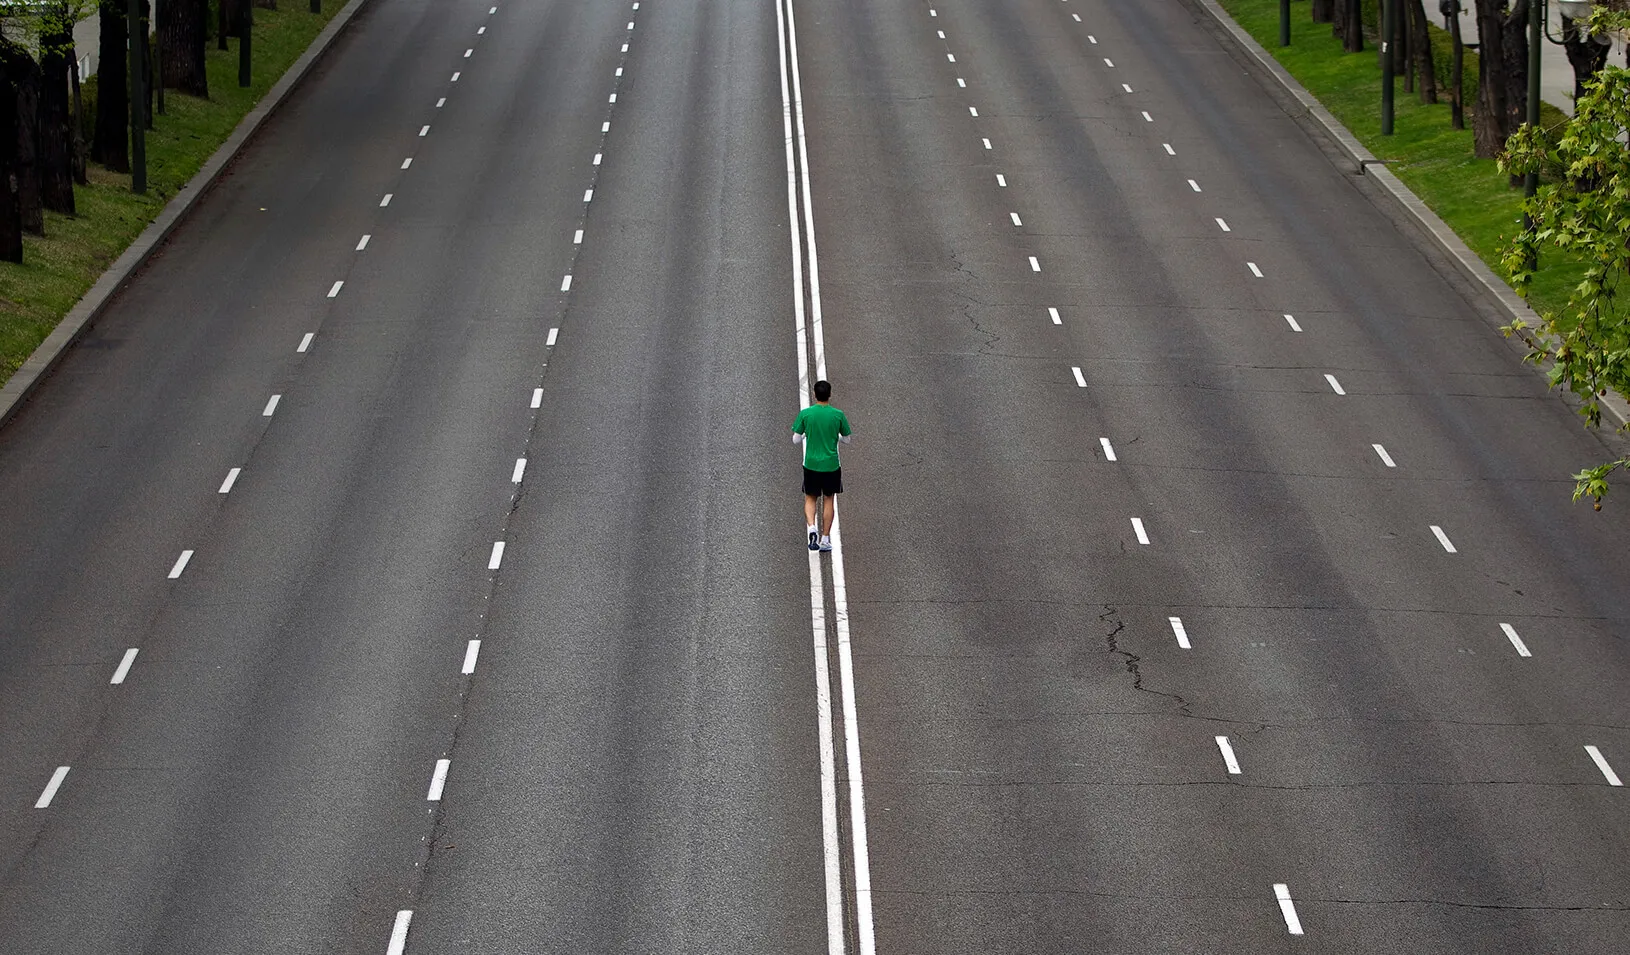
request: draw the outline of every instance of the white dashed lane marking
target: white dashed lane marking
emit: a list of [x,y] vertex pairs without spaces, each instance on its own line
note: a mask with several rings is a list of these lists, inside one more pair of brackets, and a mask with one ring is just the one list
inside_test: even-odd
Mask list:
[[1197,193],[1203,191],[1195,179],[1188,179],[1187,181],[1193,191]]
[[468,675],[474,672],[482,640],[472,638],[468,643],[461,670],[462,674]]
[[461,73],[457,72],[454,72],[451,77],[450,81],[456,83],[460,79]]
[[1141,114],[1144,120],[1151,123],[1153,122],[1152,117],[1147,111],[1142,111]]
[[1457,550],[1441,527],[1437,525],[1431,525],[1430,528],[1432,532],[1447,553],[1457,553]]
[[566,292],[570,290],[572,285],[572,274],[566,274],[563,278],[561,289],[562,292]]
[[1388,452],[1383,445],[1377,443],[1372,445],[1372,447],[1387,468],[1396,468],[1396,464]]
[[1142,519],[1134,517],[1130,519],[1136,537],[1140,545],[1147,545],[1151,542],[1148,537]]
[[1300,935],[1304,933],[1287,885],[1283,884],[1274,884],[1274,891],[1289,933],[1293,935]]
[[1283,316],[1292,330],[1295,332],[1300,332],[1304,330],[1302,328],[1298,323],[1296,319],[1290,314],[1284,314]]
[[119,685],[124,682],[139,652],[138,648],[129,648],[123,656],[110,681],[110,685]]
[[1176,641],[1180,648],[1185,649],[1192,649],[1191,644],[1184,624],[1180,617],[1173,616],[1168,618],[1169,624],[1174,634]]
[[1101,446],[1107,461],[1114,462],[1118,460],[1111,442],[1109,438],[1105,437],[1100,437]]
[[404,170],[408,169],[411,165],[412,161],[412,157],[409,157],[404,159],[400,168]]
[[326,296],[331,299],[337,297],[344,284],[344,280],[339,280],[334,282]]
[[385,193],[378,206],[383,207],[388,207],[393,197],[393,193]]
[[1224,219],[1216,216],[1215,221],[1221,230],[1226,233],[1232,231]]
[[559,331],[559,327],[551,327],[547,335],[546,342],[546,347],[554,347],[557,342]]
[[59,766],[54,772],[35,804],[35,809],[45,809],[50,806],[62,783],[70,770],[70,766]]
[[986,150],[990,150],[993,148],[990,139],[984,137],[982,140],[983,145]]
[[413,913],[412,910],[400,910],[396,914],[389,941],[386,955],[404,955],[405,947]]
[[241,473],[241,468],[235,467],[230,469],[225,479],[219,488],[218,493],[225,495],[230,492]]
[[443,758],[436,761],[427,794],[427,801],[436,802],[441,800],[451,760]]
[[1058,325],[1062,324],[1060,313],[1056,307],[1049,307],[1048,310],[1049,315],[1053,324]]
[[1254,262],[1248,262],[1247,264],[1249,269],[1256,278],[1263,278],[1264,276],[1258,265]]
[[533,410],[541,407],[542,395],[542,388],[535,388],[532,394],[530,406]]
[[1324,377],[1336,395],[1346,395],[1345,391],[1334,375],[1326,373]]
[[1022,222],[1019,216],[1015,211],[1009,214],[1012,222],[1015,227],[1022,227]]
[[996,180],[1000,188],[1007,188],[1007,182],[1004,175],[1000,174],[996,174]]
[[418,134],[421,138],[427,136],[430,129],[430,127],[427,123],[426,125],[422,126]]
[[1222,755],[1228,773],[1235,775],[1241,774],[1241,769],[1231,744],[1226,736],[1216,736],[1215,740]]
[[1168,143],[1163,143],[1162,145],[1167,154],[1172,156],[1176,155],[1174,148]]
[[488,570],[500,570],[506,544],[502,541],[497,541],[493,543],[488,565]]
[[263,410],[263,416],[268,417],[273,416],[280,401],[281,394],[274,394],[269,399]]
[[371,234],[364,234],[355,248],[355,251],[359,252],[365,250],[368,245],[371,238]]
[[1078,387],[1085,388],[1086,386],[1086,382],[1082,370],[1079,366],[1072,366],[1072,372]]
[[1502,622],[1499,626],[1515,649],[1519,656],[1524,657],[1531,657],[1532,655],[1525,643],[1511,624]]
[[1029,256],[1029,263],[1033,272],[1041,273],[1041,267],[1036,256]]
[[527,458],[521,457],[516,460],[512,473],[512,483],[518,484],[522,482],[527,464]]
[[1622,781],[1596,745],[1586,745],[1584,749],[1599,769],[1610,786],[1619,787],[1623,785]]
[[176,579],[180,578],[194,553],[194,551],[189,549],[181,552],[171,569],[168,575],[168,579]]

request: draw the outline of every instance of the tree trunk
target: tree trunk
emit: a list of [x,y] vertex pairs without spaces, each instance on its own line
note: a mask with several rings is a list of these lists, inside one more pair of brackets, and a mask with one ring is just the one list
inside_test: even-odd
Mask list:
[[152,9],[151,0],[143,0],[140,4],[140,27],[137,34],[143,46],[143,53],[141,63],[144,98],[142,109],[145,130],[153,130],[155,85],[153,72]]
[[1355,53],[1362,52],[1364,48],[1363,19],[1363,13],[1361,0],[1345,0],[1346,14],[1344,18],[1342,35],[1344,52]]
[[25,51],[17,68],[17,129],[20,197],[23,229],[32,234],[44,236],[44,209],[41,193],[41,179],[39,157],[39,106],[41,78],[38,65]]
[[1415,93],[1415,79],[1413,67],[1415,51],[1413,25],[1413,8],[1416,0],[1395,0],[1398,8],[1395,18],[1395,69],[1402,74],[1404,93]]
[[39,130],[39,158],[43,207],[66,215],[75,213],[72,167],[72,140],[70,130],[70,103],[68,73],[72,50],[72,23],[65,3],[61,3],[41,18],[40,48],[41,64],[41,83],[38,120]]
[[1529,49],[1527,33],[1531,0],[1515,0],[1508,15],[1502,19],[1502,50],[1504,79],[1506,84],[1507,136],[1527,120],[1527,84]]
[[1479,158],[1495,158],[1500,154],[1509,135],[1506,95],[1507,84],[1504,75],[1503,34],[1504,0],[1475,0],[1478,31],[1480,36],[1478,82],[1478,93],[1473,117],[1474,133],[1474,155]]
[[1331,0],[1332,13],[1331,24],[1331,35],[1338,38],[1343,37],[1347,18],[1347,9],[1349,2],[1358,2],[1358,0]]
[[205,65],[205,51],[207,38],[208,0],[164,0],[159,9],[159,38],[164,86],[192,95],[208,98],[208,86]]
[[1612,46],[1597,43],[1587,33],[1589,25],[1563,16],[1562,21],[1565,53],[1574,70],[1575,80],[1574,96],[1576,100],[1585,94],[1585,86],[1606,64]]
[[95,125],[91,157],[114,172],[130,173],[128,142],[129,91],[128,86],[127,33],[123,0],[101,0],[99,7],[99,62]]
[[218,50],[225,51],[229,49],[228,38],[232,32],[231,8],[232,4],[231,0],[218,0],[217,7],[217,29],[216,33]]
[[1313,23],[1331,23],[1334,19],[1334,0],[1311,0],[1311,17]]
[[18,95],[22,59],[27,57],[18,46],[0,36],[0,260],[21,263],[23,259],[23,237],[21,199],[21,177],[18,130],[20,123]]
[[1404,0],[1409,11],[1414,66],[1419,82],[1418,86],[1420,102],[1424,104],[1434,104],[1438,101],[1434,59],[1431,43],[1428,17],[1422,0]]
[[70,58],[72,65],[70,69],[72,100],[71,138],[72,176],[74,183],[81,185],[87,184],[87,144],[85,139],[82,96],[77,54],[71,51]]
[[277,10],[277,4],[276,0],[254,0],[254,6],[264,9]]

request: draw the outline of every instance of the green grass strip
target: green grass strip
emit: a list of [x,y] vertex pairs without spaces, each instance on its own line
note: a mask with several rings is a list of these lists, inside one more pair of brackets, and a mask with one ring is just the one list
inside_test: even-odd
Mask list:
[[[1330,25],[1313,23],[1306,0],[1292,3],[1292,46],[1278,47],[1278,0],[1218,0],[1225,10],[1272,55],[1349,130],[1441,218],[1498,275],[1505,276],[1500,258],[1520,228],[1522,195],[1497,168],[1495,161],[1474,159],[1471,108],[1476,96],[1475,55],[1468,50],[1469,75],[1463,83],[1467,104],[1467,129],[1453,130],[1447,88],[1439,89],[1439,104],[1421,105],[1417,94],[1403,92],[1401,77],[1395,89],[1395,135],[1383,136],[1380,131],[1381,74],[1374,44],[1361,53],[1345,54]],[[1569,288],[1578,281],[1583,266],[1552,251],[1545,252],[1528,298],[1537,311],[1559,310],[1566,304]],[[1565,121],[1566,115],[1547,103],[1542,109],[1542,127]],[[1449,75],[1446,41],[1434,53],[1444,61],[1434,65],[1440,78]],[[1435,4],[1427,2],[1429,14],[1435,13]]]
[[[255,9],[252,86],[240,89],[237,82],[237,41],[231,41],[229,51],[219,51],[213,37],[206,46],[210,98],[205,100],[166,90],[166,114],[154,116],[155,129],[147,132],[148,196],[132,195],[129,176],[112,173],[91,163],[88,185],[76,187],[76,217],[47,213],[44,238],[25,236],[24,264],[0,262],[0,384],[9,378],[105,271],[217,149],[269,89],[308,48],[327,22],[343,7],[344,0],[326,0],[322,14],[311,14],[304,0],[284,0],[283,10]],[[86,111],[87,136],[95,118]]]

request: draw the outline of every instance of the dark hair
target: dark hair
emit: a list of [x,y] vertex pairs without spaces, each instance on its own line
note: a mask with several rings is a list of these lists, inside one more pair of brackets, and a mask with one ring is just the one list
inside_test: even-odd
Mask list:
[[825,402],[829,400],[831,393],[831,384],[823,379],[814,383],[814,396],[816,401],[821,402]]

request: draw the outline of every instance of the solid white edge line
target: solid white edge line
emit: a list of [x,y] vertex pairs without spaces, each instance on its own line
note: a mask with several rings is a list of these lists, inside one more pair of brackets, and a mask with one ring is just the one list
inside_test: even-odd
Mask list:
[[405,948],[409,928],[413,914],[412,910],[400,910],[396,914],[387,949],[387,955],[403,955]]
[[180,578],[194,553],[190,548],[182,551],[178,557],[168,575],[168,579],[176,579]]
[[229,494],[241,472],[241,467],[232,467],[229,471],[226,477],[220,487],[218,493],[223,494]]
[[557,343],[559,331],[559,327],[551,327],[546,338],[546,347],[554,347]]
[[[844,955],[845,939],[836,786],[835,747],[832,732],[832,715],[829,661],[818,552],[809,552],[808,561],[815,674],[825,893],[829,955]],[[801,234],[792,104],[790,90],[785,9],[777,0],[778,45],[789,216],[789,238],[792,251],[794,319],[799,372],[798,391],[800,408],[808,407],[810,386],[803,275],[804,265]]]
[[1107,461],[1114,462],[1118,460],[1109,437],[1101,437],[1100,442]]
[[[831,531],[833,587],[849,793],[857,947],[861,955],[876,955],[864,790],[846,592],[840,518],[835,518]],[[791,78],[791,112],[797,132],[798,167],[803,205],[810,302],[809,332],[817,378],[826,378],[826,368],[818,260],[796,28],[793,0],[785,0],[783,102],[786,107],[786,76]],[[841,873],[831,864],[833,857],[829,852],[827,870],[829,955],[841,955],[844,949],[841,886]],[[820,552],[810,552],[812,603],[820,603],[824,615],[824,598],[820,591]],[[817,694],[825,677],[824,620],[816,638],[820,668]],[[830,850],[837,847],[835,789],[830,810]],[[803,380],[809,379],[808,356],[801,337],[798,346]],[[823,742],[829,732],[829,702],[827,718],[822,721]],[[826,790],[826,774],[836,767],[823,765],[823,797]],[[827,831],[828,807],[823,804],[823,831]],[[782,17],[782,3],[778,3],[778,24]],[[800,401],[807,407],[807,392]]]
[[541,407],[542,395],[543,389],[541,387],[533,389],[530,407],[536,409]]
[[1304,933],[1286,884],[1280,883],[1274,885],[1275,894],[1289,933],[1293,935],[1300,935]]
[[1396,464],[1383,445],[1376,443],[1371,445],[1386,467],[1391,468],[1396,468]]
[[1184,624],[1180,617],[1170,616],[1168,621],[1179,647],[1183,649],[1192,649],[1190,641]]
[[1062,325],[1061,317],[1057,308],[1055,307],[1049,307],[1048,310],[1049,315],[1053,324],[1058,325]]
[[1147,535],[1143,522],[1140,518],[1134,517],[1130,519],[1137,539],[1140,545],[1148,545],[1150,541]]
[[432,802],[441,801],[448,771],[450,767],[450,759],[443,758],[437,760],[427,794],[427,801]]
[[297,348],[297,353],[306,353],[314,340],[315,332],[307,332],[302,338]]
[[1457,553],[1456,549],[1446,534],[1440,526],[1431,524],[1430,528],[1447,553]]
[[262,415],[266,417],[272,417],[280,402],[281,394],[273,394],[264,407]]
[[518,484],[522,482],[527,464],[527,458],[519,456],[516,460],[512,473],[512,483]]
[[139,652],[139,648],[127,648],[110,681],[110,685],[118,685],[124,682]]
[[1215,739],[1223,758],[1228,774],[1239,775],[1242,771],[1228,737],[1218,735]]
[[1336,395],[1346,395],[1345,391],[1333,374],[1326,373],[1324,377]]
[[59,766],[55,771],[35,804],[35,809],[44,809],[49,807],[71,767],[67,766]]
[[1531,657],[1532,655],[1525,643],[1511,624],[1502,622],[1499,626],[1505,634],[1517,652],[1521,657]]
[[468,643],[461,670],[462,675],[473,674],[477,661],[481,644],[481,639],[471,639]]
[[1623,785],[1622,781],[1607,761],[1596,745],[1584,745],[1586,751],[1603,775],[1610,786],[1619,787]]
[[1078,387],[1085,388],[1086,382],[1082,370],[1079,366],[1072,366],[1072,372]]
[[492,570],[499,570],[501,567],[505,546],[505,541],[494,541],[492,548],[487,569]]

